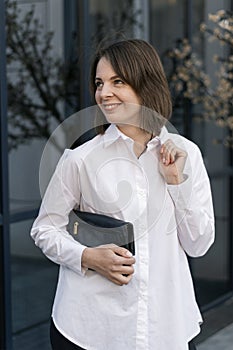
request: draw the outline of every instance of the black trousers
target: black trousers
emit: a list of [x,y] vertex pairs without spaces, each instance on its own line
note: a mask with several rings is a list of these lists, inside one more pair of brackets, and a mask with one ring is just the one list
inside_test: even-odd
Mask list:
[[50,337],[51,345],[53,350],[86,350],[78,346],[71,342],[60,333],[55,326],[52,319],[51,318],[50,333]]
[[[50,336],[52,348],[54,350],[86,350],[74,344],[64,337],[56,328],[52,320],[51,321],[50,332]],[[189,350],[196,350],[196,348],[192,340],[189,344]]]

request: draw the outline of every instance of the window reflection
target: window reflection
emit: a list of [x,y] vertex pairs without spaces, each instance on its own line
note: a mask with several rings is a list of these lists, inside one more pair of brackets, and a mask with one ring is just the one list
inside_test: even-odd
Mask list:
[[[19,349],[30,350],[33,342],[45,342],[43,349],[49,350],[48,323],[50,319],[52,303],[54,297],[57,275],[57,266],[44,257],[40,251],[35,245],[29,234],[32,223],[32,220],[11,224],[10,230],[11,248],[12,297],[12,324],[14,345],[14,349]],[[46,325],[38,329],[38,325]],[[38,345],[38,349],[43,348]]]

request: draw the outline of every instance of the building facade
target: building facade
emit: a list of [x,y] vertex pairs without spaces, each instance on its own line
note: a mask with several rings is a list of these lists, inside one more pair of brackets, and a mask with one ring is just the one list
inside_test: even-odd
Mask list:
[[[1,274],[0,279],[0,349],[31,349],[39,349],[50,349],[48,343],[48,326],[57,277],[57,266],[48,261],[35,246],[29,234],[32,223],[37,213],[41,198],[39,183],[40,161],[47,141],[46,137],[34,139],[30,136],[27,143],[23,143],[7,152],[8,134],[15,126],[7,120],[7,115],[12,106],[8,104],[7,93],[7,81],[17,81],[18,65],[6,62],[7,39],[5,35],[5,2],[0,0],[0,49],[1,59],[0,64],[1,160],[0,245]],[[97,43],[108,33],[113,36],[117,34],[149,40],[157,49],[163,61],[166,73],[171,74],[171,63],[166,54],[168,50],[174,47],[178,40],[188,38],[194,50],[204,63],[205,70],[212,79],[214,85],[215,75],[215,66],[212,59],[215,53],[226,56],[232,54],[216,42],[210,42],[207,37],[200,32],[200,24],[208,21],[208,15],[221,9],[233,11],[233,0],[133,0],[129,1],[93,0],[17,0],[22,17],[33,5],[35,14],[45,33],[50,31],[54,33],[51,51],[53,56],[65,60],[72,60],[76,62],[78,71],[77,108],[82,109],[91,105],[88,86],[88,77],[90,58]],[[212,186],[216,223],[216,242],[204,257],[190,260],[198,303],[203,311],[213,307],[233,295],[233,242],[232,237],[233,157],[232,148],[213,140],[224,138],[229,131],[201,118],[202,110],[198,107],[184,101],[175,108],[171,121],[178,131],[198,144],[202,152]],[[66,118],[75,111],[66,102],[59,104],[60,113]],[[57,126],[57,121],[53,121],[51,131]]]

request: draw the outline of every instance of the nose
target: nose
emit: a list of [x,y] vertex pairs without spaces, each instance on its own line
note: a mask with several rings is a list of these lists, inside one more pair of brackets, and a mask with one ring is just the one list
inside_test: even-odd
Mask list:
[[101,89],[100,94],[101,98],[104,99],[111,97],[114,95],[113,91],[110,84],[106,83],[104,83]]

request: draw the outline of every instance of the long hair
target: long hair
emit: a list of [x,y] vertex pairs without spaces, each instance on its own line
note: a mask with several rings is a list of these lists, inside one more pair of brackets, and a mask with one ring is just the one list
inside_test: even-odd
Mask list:
[[[172,110],[172,104],[171,97],[167,81],[161,61],[157,52],[153,46],[143,40],[137,39],[130,39],[117,42],[107,46],[98,49],[94,57],[91,68],[90,77],[90,91],[94,100],[96,89],[95,80],[96,74],[96,70],[98,63],[102,57],[106,58],[110,63],[115,72],[125,83],[129,84],[138,96],[141,102],[142,110],[141,127],[145,130],[157,135],[161,128],[171,116]],[[98,132],[103,133],[107,127],[98,126],[98,124],[107,124],[106,119],[101,111],[99,111],[97,124]]]

